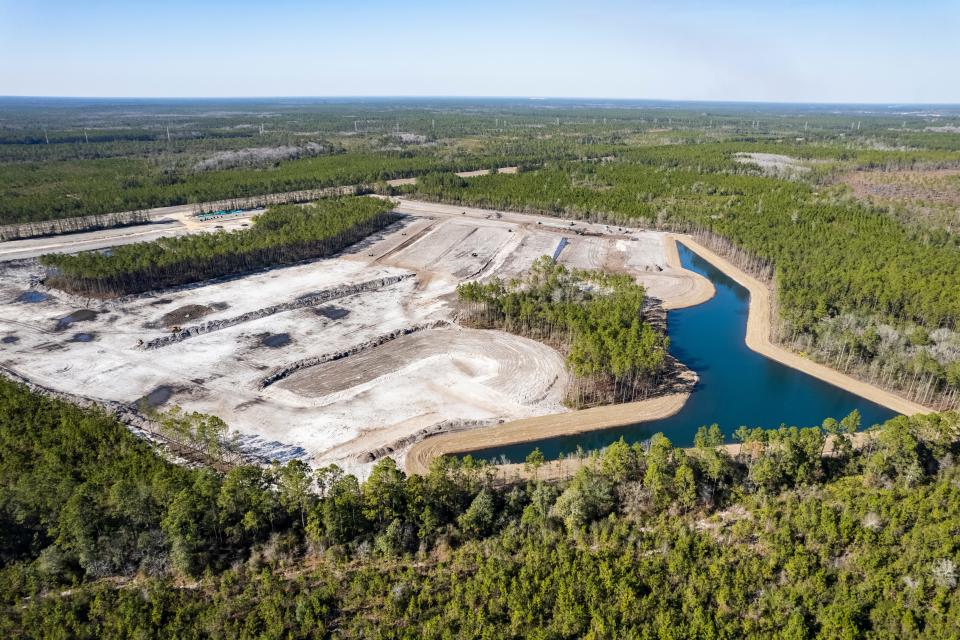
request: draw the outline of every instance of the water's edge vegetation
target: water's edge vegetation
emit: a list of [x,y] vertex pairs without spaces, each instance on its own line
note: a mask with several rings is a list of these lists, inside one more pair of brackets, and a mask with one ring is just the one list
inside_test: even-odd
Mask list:
[[834,385],[815,378],[802,371],[780,363],[750,349],[745,340],[750,301],[748,290],[707,260],[681,242],[678,248],[682,266],[709,279],[716,290],[714,297],[700,305],[669,311],[667,323],[669,343],[673,357],[691,368],[699,379],[682,409],[666,418],[543,440],[527,440],[522,443],[468,452],[477,457],[493,462],[520,462],[535,448],[550,459],[603,448],[622,437],[629,443],[645,440],[657,432],[666,433],[678,446],[691,446],[699,427],[717,422],[730,437],[739,427],[770,426],[788,424],[811,426],[820,424],[826,418],[840,419],[855,409],[861,415],[864,428],[883,422],[894,416],[895,412]]

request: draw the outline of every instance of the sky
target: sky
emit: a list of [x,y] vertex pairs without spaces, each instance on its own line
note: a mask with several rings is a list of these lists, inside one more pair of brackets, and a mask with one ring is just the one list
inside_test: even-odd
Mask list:
[[680,0],[500,1],[421,0],[207,1],[0,0],[0,95],[132,97],[385,96],[514,96],[794,102],[896,103],[960,103],[960,0],[891,1],[887,0],[736,1]]

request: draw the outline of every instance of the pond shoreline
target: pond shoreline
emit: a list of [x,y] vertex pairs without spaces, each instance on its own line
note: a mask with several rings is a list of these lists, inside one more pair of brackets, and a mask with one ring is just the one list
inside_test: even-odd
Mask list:
[[675,241],[680,242],[749,291],[750,299],[745,342],[748,348],[766,357],[901,414],[908,415],[935,412],[929,408],[866,382],[857,379],[799,355],[773,343],[771,339],[771,314],[770,291],[766,284],[744,272],[725,259],[687,235],[674,235]]
[[[432,458],[443,455],[457,454],[623,426],[655,421],[673,416],[683,408],[690,396],[688,391],[636,402],[524,419],[470,430],[436,435],[414,444],[404,458],[408,473],[427,473]],[[778,346],[770,340],[771,313],[770,292],[765,284],[744,272],[688,235],[667,233],[665,240],[667,258],[672,267],[681,268],[677,243],[681,243],[748,291],[750,295],[745,341],[747,347],[762,356],[899,413],[910,415],[929,412],[933,410],[879,388],[836,371]],[[697,305],[711,299],[716,292],[712,282],[695,273],[707,286],[700,285],[690,294],[664,307],[674,309]]]

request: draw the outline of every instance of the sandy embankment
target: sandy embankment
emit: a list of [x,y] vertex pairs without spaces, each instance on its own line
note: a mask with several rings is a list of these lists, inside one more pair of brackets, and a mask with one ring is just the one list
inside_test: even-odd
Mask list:
[[[430,437],[413,445],[405,456],[405,465],[408,473],[427,473],[431,459],[439,456],[581,433],[626,425],[663,419],[674,415],[683,407],[690,395],[690,391],[683,391],[635,402],[611,405],[517,420],[501,424],[464,431],[448,433]],[[700,304],[715,296],[715,289],[709,279],[682,268],[675,238],[669,235],[663,235],[663,248],[668,270],[648,277],[670,280],[668,292],[663,296],[662,305],[665,309],[677,309]],[[523,471],[523,465],[500,465],[500,476],[511,477]],[[574,462],[570,461],[561,468],[558,464],[553,473],[564,473],[568,464],[573,469]],[[684,375],[689,383],[696,377],[688,369]],[[663,283],[658,283],[656,289],[663,288]],[[542,469],[541,474],[550,472]],[[640,277],[642,283],[647,277]]]
[[[650,400],[546,416],[429,438],[414,445],[407,454],[406,465],[408,473],[426,473],[432,457],[512,444],[666,418],[678,412],[689,397],[689,393],[678,393]],[[749,348],[762,355],[905,415],[933,412],[930,409],[892,393],[846,375],[771,343],[771,312],[770,293],[766,285],[686,235],[668,234],[664,242],[667,260],[672,268],[681,268],[676,242],[680,241],[751,292],[745,343]],[[702,303],[714,296],[715,290],[710,280],[699,277],[688,281],[690,289],[664,301],[664,308],[674,309]],[[583,462],[575,460],[549,462],[537,475],[543,479],[556,478],[575,472]],[[502,478],[526,477],[522,463],[498,466],[498,475]]]
[[424,474],[428,471],[430,462],[433,458],[449,454],[570,435],[645,421],[662,419],[676,414],[683,406],[690,394],[685,393],[674,393],[643,401],[598,407],[582,410],[518,420],[502,424],[465,431],[444,434],[428,438],[412,446],[406,456],[405,463],[408,473]]
[[773,344],[771,340],[771,313],[770,292],[765,284],[744,272],[725,259],[688,236],[678,235],[674,237],[751,292],[745,344],[752,350],[778,362],[834,385],[904,415],[933,412],[933,410],[868,383],[856,379]]
[[683,269],[680,259],[675,237],[669,235],[663,235],[663,241],[665,258],[671,270],[670,276],[675,278],[676,285],[670,296],[665,296],[662,302],[663,309],[674,310],[698,305],[711,299],[716,293],[713,283],[708,279],[696,273]]

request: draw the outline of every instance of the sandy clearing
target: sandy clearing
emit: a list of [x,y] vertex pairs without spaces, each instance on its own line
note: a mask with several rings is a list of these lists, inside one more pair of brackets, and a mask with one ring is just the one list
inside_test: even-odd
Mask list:
[[519,171],[517,166],[512,166],[510,167],[503,167],[497,168],[495,172],[488,169],[475,170],[471,171],[457,172],[456,175],[463,178],[468,178],[494,174],[495,173],[502,174],[515,174]]
[[[405,271],[387,266],[370,266],[347,260],[338,259],[325,262],[321,268],[311,263],[273,269],[238,278],[226,279],[212,284],[206,283],[199,286],[190,286],[157,294],[150,294],[117,304],[109,300],[103,305],[104,309],[118,309],[125,314],[145,317],[144,328],[142,334],[145,340],[167,334],[161,322],[164,315],[186,305],[202,305],[210,307],[212,311],[203,317],[204,322],[234,317],[275,304],[282,295],[282,300],[289,301],[339,286],[356,284],[373,279],[402,275]],[[197,324],[195,320],[183,324]]]
[[[561,402],[568,382],[563,359],[555,350],[535,341],[506,333],[450,328],[413,334],[355,356],[304,370],[279,383],[269,395],[281,400],[292,396],[324,412],[323,430],[338,432],[345,435],[326,450],[316,452],[315,459],[336,462],[342,466],[356,466],[358,456],[439,423],[456,421],[489,422],[554,413],[563,409]],[[297,438],[302,441],[310,439],[306,433]]]
[[[518,213],[399,198],[395,211],[412,216],[433,218],[439,222],[451,218],[463,222],[512,226],[515,243],[504,245],[499,256],[494,258],[494,264],[501,260],[496,269],[484,274],[509,278],[523,273],[537,257],[552,254],[562,237],[571,243],[561,253],[559,262],[579,268],[605,268],[614,263],[646,287],[649,295],[658,299],[667,310],[691,306],[711,298],[714,292],[709,280],[693,272],[682,269],[674,243],[666,241],[667,233],[619,227],[601,223],[567,222],[553,217]],[[386,263],[415,269],[413,262],[398,263],[387,259]]]
[[[561,252],[557,261],[561,264],[571,269],[603,270],[607,264],[610,251],[609,242],[603,239],[586,236],[569,237],[567,244]],[[621,259],[618,265],[624,264]]]
[[462,281],[476,276],[502,251],[516,242],[517,235],[504,225],[479,224],[474,221],[446,220],[416,239],[414,243],[401,249],[383,262],[416,271],[429,271]]
[[647,288],[648,294],[661,300],[663,308],[668,310],[677,309],[698,305],[712,298],[715,294],[715,288],[710,280],[696,273],[683,269],[679,255],[675,238],[669,235],[662,235],[661,240],[668,267],[661,273],[645,275],[638,278]]
[[461,172],[457,172],[456,175],[463,178],[468,178],[481,176],[486,175],[490,175],[492,172],[488,169],[480,169],[482,170],[477,170]]
[[[39,274],[38,267],[7,262],[0,271],[0,297],[11,302],[0,315],[0,333],[16,340],[3,345],[0,362],[48,387],[108,400],[132,402],[160,388],[169,388],[169,401],[190,410],[219,415],[250,444],[267,455],[298,455],[316,464],[334,462],[363,477],[372,465],[356,461],[359,454],[386,446],[420,431],[458,422],[471,426],[559,413],[566,377],[561,355],[538,342],[510,348],[526,339],[485,331],[468,346],[438,339],[434,345],[422,343],[389,366],[351,356],[326,373],[330,376],[355,377],[348,386],[320,388],[325,395],[295,393],[278,385],[261,391],[256,383],[274,367],[324,353],[351,348],[375,336],[414,325],[452,319],[454,286],[466,279],[518,276],[539,256],[552,254],[561,238],[573,242],[583,266],[615,266],[649,284],[652,294],[670,300],[673,288],[695,285],[693,274],[678,270],[673,279],[661,233],[576,223],[575,229],[555,219],[408,201],[397,208],[409,216],[334,258],[95,305],[98,315],[61,331],[54,330],[59,319],[86,305],[83,301],[59,294],[37,304],[13,303]],[[192,314],[202,308],[202,321],[233,317],[336,286],[413,271],[416,277],[376,291],[341,298],[322,308],[302,308],[252,320],[146,353],[136,343],[167,334],[164,316],[180,314],[187,325],[201,320]],[[90,335],[90,342],[73,339],[80,332]]]
[[[492,174],[491,170],[487,169],[457,172],[455,175],[464,178],[469,178]],[[415,184],[419,178],[413,177],[411,178],[403,178],[387,180],[386,183],[391,186],[401,186]],[[518,167],[514,166],[510,167],[501,167],[496,170],[496,173],[505,174],[514,174],[518,172]]]
[[790,175],[797,175],[809,172],[810,168],[800,160],[786,155],[754,152],[742,152],[734,154],[734,159],[740,163],[758,165],[764,174],[781,176]]
[[[335,310],[303,308],[254,320],[150,352],[137,348],[137,339],[165,333],[163,329],[145,330],[144,325],[158,321],[166,312],[194,304],[213,305],[225,301],[230,307],[214,314],[222,315],[294,299],[332,282],[345,282],[369,272],[404,273],[387,265],[368,268],[355,261],[331,259],[131,301],[105,310],[93,318],[56,332],[57,321],[79,308],[72,301],[55,298],[32,304],[8,303],[0,315],[0,333],[16,339],[16,343],[5,343],[0,355],[1,363],[45,386],[107,400],[132,402],[163,386],[172,389],[170,401],[192,411],[217,414],[244,437],[259,438],[267,449],[298,449],[307,458],[355,435],[355,430],[324,432],[325,414],[304,400],[283,401],[257,390],[257,381],[274,366],[317,352],[348,348],[375,334],[450,316],[448,305],[442,298],[450,293],[450,287],[421,287],[412,279],[378,290],[335,300]],[[31,269],[6,267],[0,275],[0,295],[8,302],[30,287]],[[92,336],[88,343],[73,340],[77,331]]]
[[516,247],[506,255],[495,274],[504,279],[509,279],[520,276],[526,272],[537,257],[544,255],[552,255],[558,244],[560,238],[553,234],[539,233],[523,233]]
[[749,348],[771,359],[853,393],[902,414],[932,413],[931,409],[887,391],[841,373],[771,343],[771,313],[770,292],[766,285],[738,268],[689,236],[676,234],[674,238],[684,244],[751,292],[746,337],[746,343]]
[[348,358],[329,362],[297,372],[279,383],[279,387],[305,397],[317,398],[326,403],[333,394],[365,386],[385,375],[408,368],[419,361],[436,358],[451,362],[464,375],[500,393],[511,397],[515,404],[543,404],[552,408],[560,407],[567,380],[562,358],[556,351],[538,342],[499,331],[485,331],[453,327],[423,331],[405,336]]

